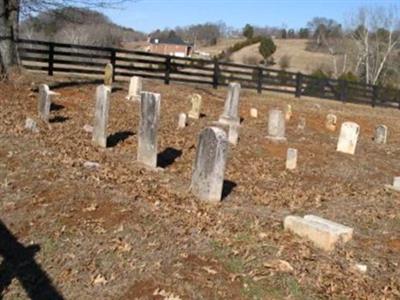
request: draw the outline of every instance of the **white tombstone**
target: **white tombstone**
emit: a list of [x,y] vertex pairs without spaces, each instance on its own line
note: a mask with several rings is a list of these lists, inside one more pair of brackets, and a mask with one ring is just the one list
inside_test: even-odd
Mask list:
[[228,141],[233,145],[237,145],[239,137],[239,126],[236,124],[232,124],[229,126],[228,137]]
[[192,107],[188,114],[188,117],[194,119],[199,119],[200,117],[202,101],[202,98],[200,94],[194,94],[190,96],[191,100],[191,103]]
[[337,123],[337,119],[336,115],[332,114],[328,114],[326,117],[325,126],[327,129],[331,131],[335,131],[336,129]]
[[50,110],[53,96],[58,95],[58,93],[53,92],[49,89],[48,85],[42,84],[39,86],[38,103],[38,114],[41,119],[46,122],[48,122],[50,117]]
[[240,125],[240,118],[238,114],[239,105],[240,97],[240,89],[241,87],[239,83],[230,83],[229,85],[227,98],[226,99],[224,107],[224,111],[222,115],[221,115],[219,119],[219,123],[226,125],[235,124]]
[[137,76],[132,76],[134,77],[131,77],[129,86],[128,95],[126,98],[128,100],[135,101],[139,102],[140,100],[142,89],[143,84],[142,83],[142,78]]
[[375,134],[374,139],[375,143],[382,144],[386,144],[387,140],[387,133],[388,129],[387,126],[383,125],[378,125],[375,130]]
[[250,116],[253,118],[257,118],[258,116],[258,110],[255,108],[251,108],[250,111]]
[[155,169],[157,166],[157,135],[159,122],[161,95],[159,94],[147,92],[141,92],[140,117],[140,121],[138,139],[138,145],[137,160],[147,166]]
[[291,170],[292,170],[296,169],[297,165],[298,150],[293,148],[288,148],[287,153],[286,165],[286,169]]
[[400,177],[394,177],[393,182],[393,187],[398,190],[400,191]]
[[96,145],[105,148],[107,147],[107,129],[109,108],[110,102],[111,89],[109,86],[101,85],[96,88],[96,99],[95,114],[93,130],[92,135],[92,142]]
[[344,122],[341,127],[339,138],[337,146],[337,151],[353,155],[355,152],[356,147],[360,130],[360,129],[359,125],[353,122]]
[[187,123],[187,115],[184,113],[180,113],[179,115],[178,124],[178,128],[185,128]]
[[286,141],[285,132],[285,118],[282,111],[278,109],[273,109],[269,111],[268,126],[268,134],[267,138],[273,141]]
[[227,157],[228,143],[225,131],[223,129],[216,127],[208,127],[201,132],[197,146],[196,156],[190,189],[195,196],[204,201],[217,202],[221,201],[223,188],[224,176],[226,161]]

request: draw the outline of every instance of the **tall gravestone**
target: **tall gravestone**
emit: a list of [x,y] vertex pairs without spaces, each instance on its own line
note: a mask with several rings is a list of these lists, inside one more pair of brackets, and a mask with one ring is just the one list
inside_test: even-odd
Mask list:
[[140,100],[142,89],[143,84],[142,83],[142,78],[137,76],[132,76],[134,77],[131,77],[129,86],[127,100],[140,102]]
[[111,63],[107,63],[104,70],[104,85],[108,86],[112,86],[113,80],[113,75],[114,69],[112,64]]
[[222,115],[221,115],[219,119],[219,123],[227,125],[235,124],[240,125],[240,118],[238,114],[239,105],[240,97],[240,89],[241,87],[239,83],[230,83],[229,85],[227,98],[226,99],[224,107],[224,111]]
[[191,94],[191,103],[192,107],[188,114],[188,117],[194,119],[199,119],[200,117],[202,101],[202,99],[201,95],[197,94],[193,94],[192,96]]
[[221,200],[222,194],[226,161],[227,157],[228,143],[226,135],[223,129],[216,127],[208,127],[201,132],[197,146],[196,157],[191,184],[191,190],[193,194],[201,200],[213,202],[217,202]]
[[139,133],[138,142],[138,147],[137,160],[142,163],[152,168],[157,168],[157,135],[159,122],[161,95],[159,94],[148,92],[141,92],[140,115]]
[[269,111],[268,126],[268,134],[267,138],[273,141],[282,141],[282,142],[286,141],[285,132],[285,117],[282,111],[278,109],[273,109]]
[[111,89],[109,86],[101,85],[96,88],[96,98],[95,113],[94,124],[92,134],[92,142],[96,145],[105,148],[107,147],[107,129],[109,109],[110,101]]
[[49,89],[48,85],[42,84],[39,86],[38,105],[38,114],[40,118],[46,122],[48,122],[50,117],[50,109],[51,107],[52,97],[57,94],[53,92]]
[[387,140],[387,133],[388,129],[387,126],[383,125],[378,125],[375,130],[375,134],[374,139],[375,143],[382,144],[386,144]]
[[349,154],[354,154],[355,152],[356,147],[360,130],[360,129],[359,125],[353,122],[344,122],[341,127],[339,138],[337,146],[337,151]]

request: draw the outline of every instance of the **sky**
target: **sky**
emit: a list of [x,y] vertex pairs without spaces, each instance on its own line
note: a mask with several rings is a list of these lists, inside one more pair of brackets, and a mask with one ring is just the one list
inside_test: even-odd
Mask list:
[[352,12],[356,11],[358,7],[375,5],[386,6],[400,4],[400,0],[363,1],[359,0],[280,0],[164,0],[135,0],[124,4],[122,8],[108,9],[101,10],[115,23],[148,33],[156,29],[171,28],[199,23],[223,21],[229,26],[241,28],[248,23],[259,26],[273,26],[297,29],[306,26],[307,22],[316,16],[330,18],[345,24]]

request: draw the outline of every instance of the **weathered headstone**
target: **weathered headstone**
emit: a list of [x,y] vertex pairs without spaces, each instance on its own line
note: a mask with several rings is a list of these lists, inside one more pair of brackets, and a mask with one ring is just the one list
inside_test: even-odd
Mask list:
[[221,201],[222,194],[226,161],[227,157],[228,143],[226,135],[223,129],[216,127],[208,127],[201,132],[197,146],[196,157],[191,184],[191,190],[193,194],[201,200],[215,202]]
[[112,64],[111,63],[107,63],[104,70],[104,85],[108,86],[112,86],[113,80],[113,75],[114,69]]
[[179,115],[178,124],[178,128],[185,128],[187,123],[187,115],[184,113],[180,113]]
[[239,137],[239,126],[236,124],[231,124],[230,126],[229,124],[228,139],[229,143],[234,144],[232,145],[237,145]]
[[227,98],[226,99],[224,107],[224,111],[222,115],[221,115],[219,119],[219,123],[227,125],[234,124],[240,124],[240,118],[238,115],[239,104],[240,98],[240,89],[241,87],[239,83],[230,83],[229,85]]
[[250,116],[253,118],[257,118],[258,116],[258,110],[255,108],[251,108],[250,111]]
[[306,126],[306,119],[304,117],[300,117],[299,119],[299,123],[298,124],[297,129],[302,130],[304,130]]
[[134,77],[131,77],[128,91],[128,95],[126,98],[127,100],[131,100],[139,102],[140,100],[141,95],[140,94],[142,90],[142,78],[137,76],[132,76]]
[[37,124],[34,120],[30,118],[26,118],[25,123],[25,129],[26,129],[34,133],[38,133],[39,131],[38,127],[37,129]]
[[38,105],[38,113],[40,118],[46,122],[48,122],[50,117],[50,111],[52,99],[53,96],[57,95],[57,93],[50,91],[48,85],[42,84],[39,86]]
[[192,96],[191,94],[191,103],[192,107],[188,114],[188,117],[194,119],[199,119],[200,117],[202,101],[202,99],[201,95],[197,94],[193,94]]
[[285,114],[285,120],[288,121],[291,119],[292,115],[292,107],[289,103],[287,106],[287,108]]
[[400,191],[400,177],[394,177],[393,182],[393,187],[398,190]]
[[336,115],[332,114],[328,114],[326,117],[325,126],[327,129],[331,131],[335,131],[336,129],[337,123],[337,119]]
[[292,170],[296,169],[297,165],[298,150],[293,148],[288,148],[287,153],[286,165],[286,169],[291,170]]
[[94,124],[92,134],[92,142],[96,145],[106,148],[107,146],[107,128],[109,108],[110,102],[111,88],[104,85],[99,85],[96,90],[96,100],[95,113]]
[[353,122],[344,122],[341,127],[339,138],[337,146],[337,151],[349,154],[354,154],[355,152],[356,147],[358,139],[360,129],[359,125]]
[[157,168],[157,135],[159,122],[161,95],[159,94],[147,92],[141,92],[140,117],[139,133],[138,142],[138,147],[137,160],[142,163],[152,168]]
[[285,132],[285,119],[282,111],[278,109],[273,109],[269,111],[268,126],[268,134],[267,138],[274,141],[286,141]]
[[374,139],[375,143],[382,144],[386,144],[387,140],[387,133],[388,129],[387,126],[383,125],[378,125],[375,130],[375,134]]

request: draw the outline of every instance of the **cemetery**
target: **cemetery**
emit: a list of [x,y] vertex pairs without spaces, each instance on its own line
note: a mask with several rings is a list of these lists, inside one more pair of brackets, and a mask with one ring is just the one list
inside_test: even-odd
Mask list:
[[[205,86],[172,83],[167,85],[160,81],[138,78],[113,82],[107,65],[103,82],[37,75],[14,81],[15,85],[1,83],[0,142],[1,215],[23,245],[40,245],[40,251],[32,254],[65,299],[134,299],[138,296],[148,299],[284,299],[345,298],[394,299],[400,296],[400,186],[398,178],[400,174],[400,110],[393,108],[379,108],[328,100],[267,92],[260,95],[233,82],[226,88],[213,89]],[[38,276],[28,284],[40,291],[40,299],[57,299]],[[10,278],[8,299],[16,299],[25,292]]]

